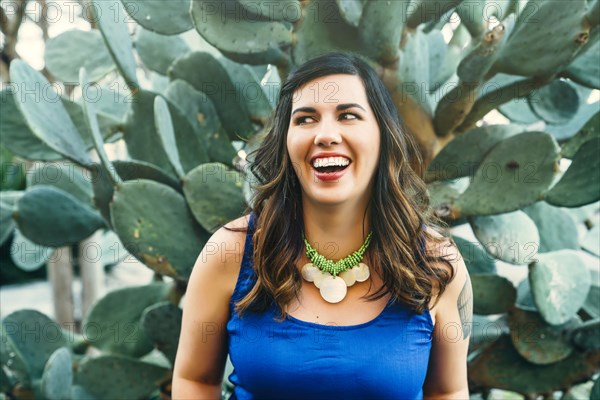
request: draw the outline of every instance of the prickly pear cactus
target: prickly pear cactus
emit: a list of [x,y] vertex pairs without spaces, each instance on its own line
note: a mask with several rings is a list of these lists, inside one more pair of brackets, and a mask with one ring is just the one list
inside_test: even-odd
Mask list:
[[[600,120],[598,67],[600,55],[600,0],[507,0],[498,1],[330,0],[230,1],[172,0],[166,8],[161,2],[138,0],[92,1],[94,22],[91,30],[70,30],[50,39],[45,50],[46,68],[56,80],[98,89],[99,97],[92,100],[88,92],[77,100],[62,98],[42,74],[20,59],[10,63],[10,84],[0,93],[2,157],[44,161],[80,175],[51,181],[33,169],[24,191],[0,191],[0,242],[36,243],[40,260],[54,247],[75,243],[101,227],[114,231],[130,254],[160,275],[174,278],[170,288],[158,284],[112,293],[97,303],[91,318],[106,330],[118,323],[119,342],[103,337],[29,345],[12,332],[16,320],[44,318],[34,313],[9,315],[3,321],[1,349],[0,389],[5,392],[27,391],[48,397],[100,398],[157,396],[158,391],[165,395],[177,345],[178,324],[160,322],[181,318],[178,303],[198,253],[216,228],[242,214],[252,198],[251,178],[243,168],[245,155],[257,144],[251,140],[267,128],[281,82],[294,66],[328,51],[351,51],[364,57],[382,77],[399,112],[422,151],[433,211],[453,226],[468,224],[477,240],[453,237],[473,278],[476,320],[502,324],[502,335],[481,340],[481,328],[475,325],[469,375],[472,394],[500,387],[532,398],[567,389],[597,373],[600,281],[598,239],[600,187]],[[103,144],[123,142],[129,155],[123,159],[110,159]],[[103,354],[92,360],[81,354],[90,345]],[[16,264],[26,269],[39,268],[40,262],[22,261]],[[27,96],[38,87],[48,88],[44,96]],[[525,279],[517,283],[506,271],[520,272]],[[98,163],[91,159],[89,150],[97,153]],[[134,345],[122,340],[131,333]]]

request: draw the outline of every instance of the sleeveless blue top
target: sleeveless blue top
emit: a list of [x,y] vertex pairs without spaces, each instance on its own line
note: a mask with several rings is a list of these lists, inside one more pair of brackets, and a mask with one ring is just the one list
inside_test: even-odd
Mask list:
[[246,312],[241,319],[234,311],[234,304],[248,293],[256,281],[256,276],[253,270],[253,250],[252,235],[254,228],[254,213],[251,213],[240,272],[229,304],[230,316],[227,325],[229,355],[234,369],[228,378],[235,387],[229,400],[270,399],[342,399],[346,400],[389,399],[400,400],[423,399],[422,387],[426,376],[432,340],[433,325],[429,310],[420,315],[393,301],[391,297],[383,311],[373,320],[356,325],[344,326],[317,324],[289,316],[282,322],[274,321],[279,312],[275,303],[264,313]]

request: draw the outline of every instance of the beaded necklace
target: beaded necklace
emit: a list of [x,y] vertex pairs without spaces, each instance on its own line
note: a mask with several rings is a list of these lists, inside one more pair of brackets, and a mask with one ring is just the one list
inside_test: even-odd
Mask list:
[[318,253],[309,243],[304,236],[304,241],[306,248],[306,254],[311,262],[304,265],[301,271],[303,277],[306,281],[313,282],[316,287],[320,289],[320,293],[323,299],[331,303],[338,303],[346,296],[347,288],[353,285],[356,281],[362,282],[368,279],[370,275],[369,268],[366,264],[362,263],[363,256],[369,245],[372,235],[371,231],[359,249],[350,255],[335,262]]

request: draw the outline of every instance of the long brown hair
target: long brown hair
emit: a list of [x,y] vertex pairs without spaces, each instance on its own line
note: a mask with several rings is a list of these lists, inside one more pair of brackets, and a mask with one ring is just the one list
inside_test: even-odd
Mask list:
[[[428,190],[422,179],[422,164],[420,154],[412,137],[407,134],[388,91],[373,69],[360,56],[349,53],[333,52],[311,59],[293,71],[282,85],[276,107],[260,146],[248,155],[250,170],[255,181],[253,202],[248,209],[255,213],[253,240],[253,260],[257,280],[248,294],[235,304],[235,311],[241,315],[246,311],[263,311],[274,302],[278,305],[282,321],[287,314],[286,306],[301,290],[301,276],[296,265],[304,249],[302,234],[304,227],[300,185],[287,151],[286,140],[294,93],[298,88],[315,79],[332,74],[348,74],[358,76],[363,82],[369,103],[373,111],[380,129],[380,158],[369,207],[372,235],[368,256],[381,275],[385,285],[365,299],[372,302],[388,294],[419,314],[427,309],[432,298],[438,299],[454,276],[452,265],[441,255],[422,251],[423,240],[439,244],[445,241],[428,233],[422,226],[448,228],[430,211]],[[440,268],[439,262],[447,264],[449,268]]]

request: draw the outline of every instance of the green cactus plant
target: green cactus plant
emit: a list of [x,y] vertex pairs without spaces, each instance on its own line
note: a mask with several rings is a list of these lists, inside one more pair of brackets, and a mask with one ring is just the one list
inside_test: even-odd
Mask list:
[[[505,0],[494,1],[394,0],[254,1],[230,0],[235,15],[223,14],[218,2],[177,0],[164,7],[157,2],[126,0],[120,2],[92,1],[98,29],[66,31],[48,42],[45,57],[47,68],[58,81],[98,86],[100,101],[66,99],[49,90],[47,96],[29,102],[19,88],[50,87],[47,78],[20,59],[10,63],[11,85],[0,93],[2,147],[19,158],[58,164],[57,170],[74,165],[78,178],[51,181],[39,171],[48,164],[38,164],[27,176],[24,190],[0,191],[0,242],[36,243],[42,256],[57,246],[76,242],[100,227],[113,230],[130,253],[157,274],[175,279],[171,287],[164,282],[116,291],[99,300],[84,324],[136,326],[135,343],[111,344],[106,338],[31,344],[18,341],[11,331],[14,321],[52,321],[30,310],[4,317],[0,345],[0,392],[24,391],[42,396],[98,399],[119,397],[152,398],[168,392],[169,370],[175,356],[181,311],[178,305],[197,254],[217,227],[241,214],[252,199],[252,178],[243,161],[268,126],[280,83],[295,66],[316,55],[335,50],[351,51],[364,56],[380,75],[408,129],[421,148],[433,211],[453,226],[469,223],[478,242],[453,236],[471,274],[475,300],[475,321],[469,359],[469,378],[471,393],[487,393],[494,388],[513,391],[529,398],[561,391],[568,398],[570,387],[597,374],[600,281],[597,269],[600,186],[598,156],[600,124],[599,101],[589,101],[600,87],[597,71],[600,48],[600,1]],[[128,159],[110,159],[103,146],[121,139],[127,147]],[[518,284],[507,279],[499,266],[503,261],[528,276]],[[127,86],[125,94],[111,90],[104,79],[116,70]],[[488,113],[499,110],[511,123],[491,125]],[[123,18],[112,18],[115,14],[131,18],[136,31],[131,37]],[[102,354],[97,359],[82,354],[90,345]],[[139,78],[140,71],[149,71],[155,85]],[[161,363],[151,356],[154,347],[165,355]],[[95,149],[100,161],[93,163],[87,151]],[[486,335],[490,323],[497,327],[497,335]],[[597,378],[590,395],[600,392]],[[23,262],[22,268],[36,268],[32,262]],[[80,179],[87,172],[93,179]]]

